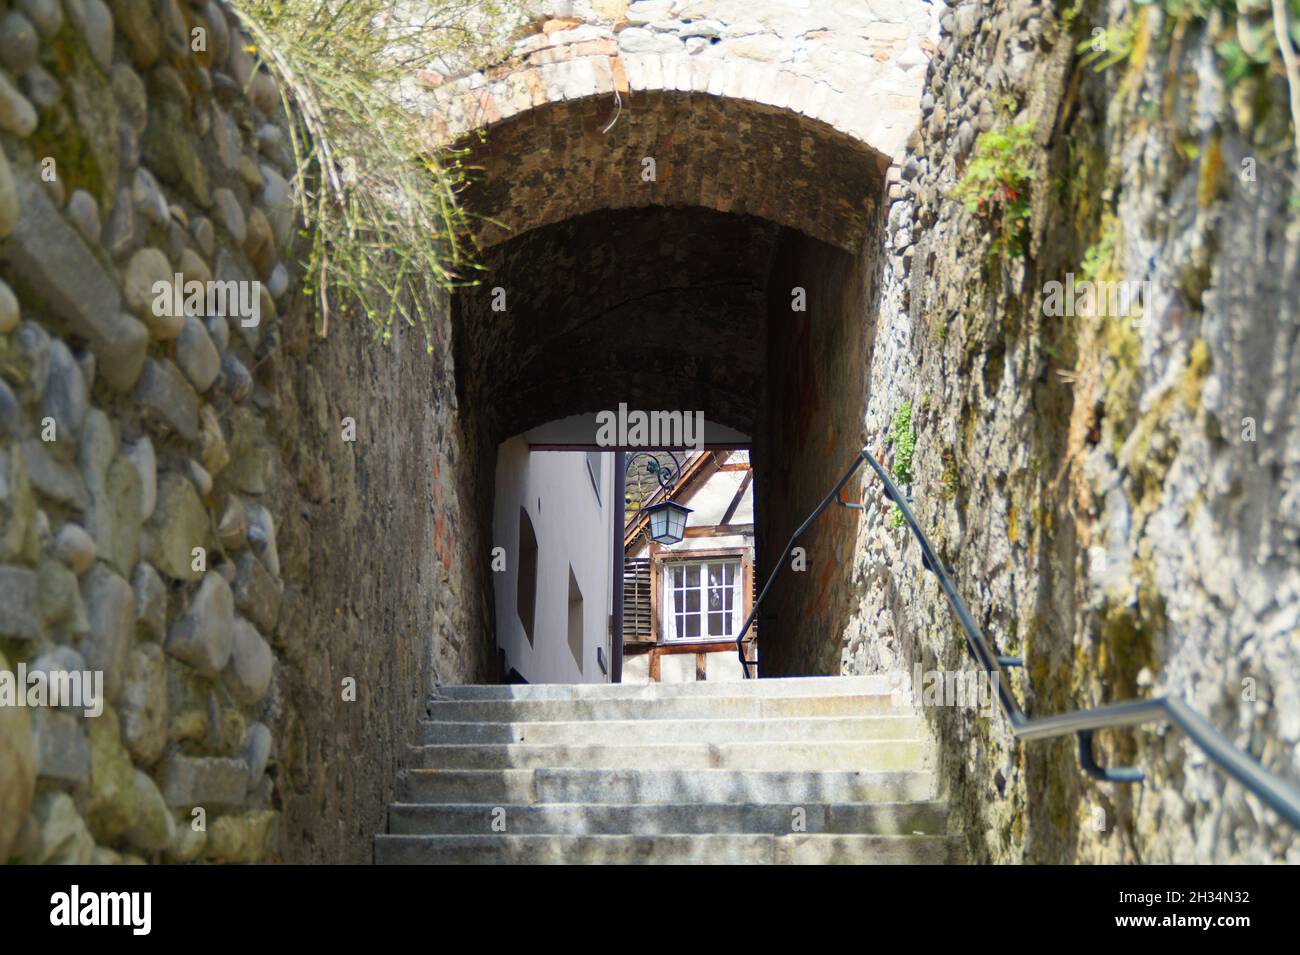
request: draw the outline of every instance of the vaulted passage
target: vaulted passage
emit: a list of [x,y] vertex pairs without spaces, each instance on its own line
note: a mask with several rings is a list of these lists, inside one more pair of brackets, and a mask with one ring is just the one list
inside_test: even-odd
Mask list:
[[[508,438],[566,417],[618,409],[702,412],[706,420],[751,438],[756,474],[760,574],[770,569],[771,552],[823,494],[829,477],[860,442],[859,403],[832,399],[852,389],[860,399],[868,360],[870,313],[866,276],[874,259],[875,215],[883,188],[882,157],[868,146],[799,113],[727,97],[654,91],[617,103],[606,96],[548,105],[493,125],[466,160],[482,172],[464,199],[482,220],[483,270],[480,284],[459,292],[452,304],[458,404],[469,441],[470,466],[483,553],[489,553],[496,447]],[[845,612],[843,577],[852,540],[853,512],[839,510],[810,541],[812,573],[782,584],[765,610],[765,673],[832,673],[838,668],[836,636]],[[802,620],[799,636],[785,636],[781,616]]]
[[[462,406],[485,418],[482,424],[496,441],[566,415],[616,407],[621,400],[634,407],[702,410],[707,418],[751,434],[757,423],[765,356],[764,321],[768,276],[780,228],[762,219],[695,208],[648,208],[595,212],[528,232],[488,250],[484,283],[459,295],[456,319],[457,364]],[[504,311],[492,309],[504,292]]]

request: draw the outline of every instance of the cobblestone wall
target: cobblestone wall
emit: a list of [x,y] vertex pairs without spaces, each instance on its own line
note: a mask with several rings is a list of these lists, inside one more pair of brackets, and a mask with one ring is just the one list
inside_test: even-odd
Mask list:
[[[289,155],[275,82],[257,70],[230,13],[220,4],[164,0],[23,0],[0,12],[0,658],[0,671],[102,671],[105,695],[102,716],[67,708],[0,706],[0,858],[34,862],[140,861],[367,860],[397,762],[431,682],[483,679],[489,659],[480,608],[465,580],[460,488],[450,463],[458,452],[448,352],[402,336],[380,349],[365,324],[338,320],[329,340],[316,339],[294,267]],[[245,294],[238,309],[178,308],[155,288],[179,275],[185,282],[226,283]]]
[[[1295,161],[1288,128],[1286,83],[1278,74],[1254,69],[1232,82],[1213,45],[1238,30],[1230,21],[1171,16],[1155,5],[956,4],[947,14],[922,103],[922,123],[905,156],[889,214],[891,255],[884,261],[866,423],[880,445],[903,401],[914,408],[916,509],[998,652],[1025,656],[1012,679],[1032,716],[1160,693],[1180,696],[1264,764],[1296,783],[1300,703],[1296,695],[1300,569],[1296,508],[1300,461],[1296,455],[1300,238],[1294,217]],[[974,861],[1297,861],[1295,835],[1171,728],[1099,736],[1096,755],[1105,765],[1137,764],[1150,774],[1144,788],[1093,783],[1077,769],[1074,739],[1014,746],[1003,721],[953,706],[927,710],[943,741],[944,776]],[[889,506],[870,493],[853,572],[862,599],[844,637],[844,671],[968,668],[958,631],[904,531],[888,528]],[[1008,245],[995,205],[965,204],[954,195],[988,131],[1014,135],[1022,130],[1033,170],[1009,180],[1027,196],[1024,231]],[[1128,316],[1086,307],[1069,317],[1046,308],[1049,281],[1087,280],[1148,282],[1140,308]],[[1104,55],[1087,56],[1099,34]]]

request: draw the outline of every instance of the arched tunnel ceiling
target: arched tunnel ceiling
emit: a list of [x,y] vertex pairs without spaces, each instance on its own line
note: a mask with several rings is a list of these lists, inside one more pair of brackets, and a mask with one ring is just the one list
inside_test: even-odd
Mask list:
[[[478,171],[462,197],[467,208],[481,219],[480,241],[488,247],[527,231],[599,210],[659,206],[689,206],[757,216],[790,227],[853,253],[875,221],[887,160],[862,142],[802,114],[743,99],[687,92],[643,91],[620,101],[605,95],[548,103],[520,112],[461,143],[469,150],[465,163]],[[642,177],[647,157],[655,161],[655,182]]]
[[[497,441],[566,415],[616,408],[620,401],[642,410],[702,411],[708,419],[753,434],[761,398],[766,281],[780,226],[759,218],[698,208],[649,207],[595,212],[532,230],[486,250],[484,282],[458,293],[456,305],[456,362],[464,400],[488,419],[482,422]],[[495,288],[505,290],[505,311],[492,310]]]

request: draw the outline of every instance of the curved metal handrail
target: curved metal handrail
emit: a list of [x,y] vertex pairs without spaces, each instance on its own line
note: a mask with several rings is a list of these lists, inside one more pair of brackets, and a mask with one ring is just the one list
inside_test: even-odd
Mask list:
[[745,656],[744,639],[794,543],[835,499],[864,461],[882,481],[888,498],[898,507],[908,527],[920,546],[923,566],[935,575],[963,631],[968,651],[978,666],[995,679],[999,702],[1017,740],[1033,741],[1075,734],[1078,738],[1080,765],[1089,775],[1106,781],[1124,783],[1141,782],[1145,774],[1136,768],[1103,768],[1094,761],[1091,743],[1095,730],[1162,722],[1177,726],[1219,767],[1270,806],[1291,825],[1300,830],[1300,792],[1236,747],[1227,737],[1180,699],[1166,697],[1122,702],[1030,720],[1012,693],[1004,667],[1012,659],[998,656],[981,632],[899,489],[865,446],[833,489],[794,532],[765,583],[735,642],[745,678],[751,678],[750,667],[756,663]]

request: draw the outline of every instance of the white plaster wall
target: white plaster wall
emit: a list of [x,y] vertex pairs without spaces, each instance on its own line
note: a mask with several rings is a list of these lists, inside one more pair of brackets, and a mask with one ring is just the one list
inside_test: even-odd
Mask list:
[[623,666],[622,682],[626,684],[647,684],[651,682],[649,678],[649,664],[650,658],[649,654],[639,654],[625,655]]
[[[719,471],[710,477],[708,481],[691,495],[683,500],[684,505],[693,509],[688,526],[701,527],[714,526],[721,523],[744,478],[744,471]],[[752,481],[728,523],[732,525],[753,524],[753,486]]]
[[[711,653],[706,657],[707,677],[708,682],[742,682],[745,678],[737,653],[732,651]],[[749,655],[753,656],[752,649]]]
[[[505,550],[505,569],[493,574],[498,644],[506,653],[507,663],[531,683],[608,682],[609,676],[598,664],[597,649],[602,649],[607,669],[610,664],[609,617],[612,612],[613,513],[609,507],[614,494],[613,454],[602,452],[599,501],[588,474],[586,455],[581,452],[530,452],[524,437],[515,437],[498,447],[493,543]],[[516,608],[518,571],[519,513],[522,506],[530,516],[538,542],[538,581],[534,641],[530,646]],[[581,669],[568,644],[568,583],[570,566],[583,594],[584,613]]]

